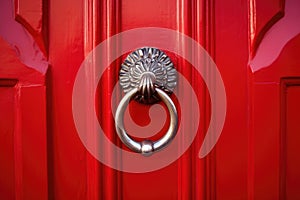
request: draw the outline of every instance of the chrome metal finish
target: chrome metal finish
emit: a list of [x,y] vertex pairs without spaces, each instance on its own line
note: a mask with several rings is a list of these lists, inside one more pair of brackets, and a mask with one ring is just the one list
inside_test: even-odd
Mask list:
[[[147,156],[151,155],[153,152],[161,150],[168,145],[175,136],[177,132],[178,117],[176,108],[168,94],[171,94],[177,83],[177,72],[168,56],[163,52],[158,49],[149,47],[145,47],[136,50],[127,56],[121,67],[120,74],[120,84],[126,94],[120,102],[116,111],[115,120],[115,126],[119,137],[124,144],[132,150]],[[132,139],[127,133],[124,127],[123,119],[126,108],[132,98],[133,98],[142,103],[150,104],[162,100],[166,105],[170,114],[170,122],[169,129],[163,137],[156,141],[145,140],[141,142],[138,142]]]
[[124,127],[124,113],[128,104],[129,104],[130,99],[134,97],[138,93],[139,89],[138,88],[134,88],[126,94],[121,101],[118,106],[115,117],[115,126],[119,137],[124,144],[132,150],[136,152],[141,153],[146,156],[150,155],[154,152],[162,149],[168,145],[170,141],[174,138],[177,132],[178,121],[178,117],[176,108],[173,102],[169,96],[162,90],[158,88],[155,88],[156,93],[157,91],[158,96],[166,105],[170,114],[170,122],[169,129],[163,137],[156,141],[145,140],[141,142],[138,142],[132,139],[127,133]]
[[150,47],[145,47],[138,49],[128,55],[124,62],[122,63],[120,73],[119,75],[120,79],[120,83],[125,93],[130,91],[135,88],[139,88],[139,91],[135,97],[136,100],[142,103],[150,104],[158,101],[159,97],[155,91],[155,88],[159,88],[168,94],[171,94],[177,83],[177,72],[172,63],[169,57],[163,52],[158,49]]

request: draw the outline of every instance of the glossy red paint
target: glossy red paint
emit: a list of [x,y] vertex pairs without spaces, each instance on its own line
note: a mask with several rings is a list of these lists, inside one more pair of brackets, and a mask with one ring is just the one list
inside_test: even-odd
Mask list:
[[[70,0],[14,0],[14,7],[7,1],[1,1],[1,13],[0,42],[0,141],[0,163],[0,194],[1,199],[296,199],[300,197],[296,189],[300,187],[298,148],[300,126],[298,120],[300,94],[299,92],[300,62],[298,56],[300,42],[299,31],[296,27],[300,27],[297,16],[300,4],[297,0],[251,0],[247,1],[195,0],[138,1],[120,0],[111,1],[89,0],[84,1]],[[170,165],[157,171],[139,174],[120,172],[103,165],[88,152],[80,140],[75,128],[72,113],[72,91],[75,78],[81,63],[91,50],[107,38],[123,31],[142,27],[164,27],[184,33],[198,42],[205,48],[217,64],[225,85],[227,96],[227,113],[225,125],[221,137],[212,152],[203,159],[199,159],[198,154],[210,121],[211,111],[210,95],[202,78],[187,61],[177,55],[167,52],[179,72],[183,74],[193,87],[200,103],[201,117],[198,133],[190,148],[176,161]],[[120,64],[127,55],[123,55],[106,70],[98,85],[97,101],[98,118],[106,134],[116,145],[123,146],[116,135],[112,114],[110,109],[112,90],[117,81]],[[149,117],[145,113],[144,120],[136,111],[141,110],[147,113],[148,109],[133,102],[130,106],[130,113],[137,124],[144,125],[149,124]],[[108,157],[112,157],[111,148],[101,147]],[[214,75],[208,70],[211,82],[215,81]],[[187,97],[183,103],[189,105],[191,101]]]
[[0,183],[0,195],[2,199],[46,199],[48,195],[48,185],[47,149],[46,120],[46,98],[45,75],[21,63],[15,51],[7,42],[0,38],[0,51],[6,53],[1,53],[0,58],[0,87],[1,95],[0,106],[1,110],[0,115],[0,130],[1,150],[0,154],[1,160]]

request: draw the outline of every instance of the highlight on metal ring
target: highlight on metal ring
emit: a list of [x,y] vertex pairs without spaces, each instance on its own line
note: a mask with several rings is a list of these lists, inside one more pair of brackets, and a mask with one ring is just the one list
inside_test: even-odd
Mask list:
[[178,124],[178,117],[176,108],[173,102],[169,96],[162,90],[158,88],[154,88],[156,92],[159,97],[166,105],[170,114],[170,124],[168,129],[165,135],[157,141],[145,140],[141,142],[138,142],[132,139],[127,133],[124,127],[124,113],[131,99],[137,94],[139,90],[138,88],[134,88],[126,94],[120,102],[117,108],[115,118],[115,126],[119,137],[123,143],[133,151],[148,156],[155,152],[160,150],[167,146],[174,138],[177,132]]

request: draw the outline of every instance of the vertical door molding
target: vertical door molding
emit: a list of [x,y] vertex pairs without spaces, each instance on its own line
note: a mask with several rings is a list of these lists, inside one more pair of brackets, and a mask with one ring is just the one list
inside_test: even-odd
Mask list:
[[[107,0],[103,1],[95,0],[89,0],[84,2],[84,55],[85,57],[100,43],[110,37],[120,32],[121,28],[121,0],[111,1]],[[87,152],[87,195],[88,199],[121,199],[122,189],[121,173],[113,169],[102,164]],[[105,132],[106,136],[112,140],[116,145],[118,142],[114,127],[114,119],[106,113],[111,113],[111,92],[97,92],[97,98],[94,95],[86,94],[86,98],[92,98],[98,100],[96,107],[98,108],[99,122],[102,125],[107,128]],[[95,91],[94,88],[98,88],[98,90],[105,90],[112,91],[118,78],[120,62],[117,60],[113,65],[109,66],[109,72],[105,76],[105,78],[101,78],[98,85],[94,85],[95,81],[95,73],[97,69],[90,71],[86,86],[94,89],[88,89],[84,91]],[[105,152],[105,154],[110,159],[117,159],[117,161],[121,163],[120,157],[116,158],[109,146],[102,145],[97,147],[100,151]],[[96,127],[92,120],[87,119],[87,130],[92,129]],[[100,143],[93,138],[87,140],[96,144]],[[114,51],[117,46],[113,47],[109,46],[108,49]],[[94,63],[90,63],[95,67],[108,67],[108,66],[98,66]],[[97,59],[91,59],[94,61]]]
[[[196,30],[203,30],[201,38],[201,33],[197,33],[198,37],[200,36],[200,42],[214,61],[216,58],[216,51],[215,53],[216,45],[216,24],[215,20],[216,16],[215,7],[216,0],[206,0],[202,2],[202,12],[201,10],[198,12],[202,13],[202,23],[197,21],[198,27],[196,25]],[[204,193],[205,195],[203,199],[217,199],[216,176],[216,166],[217,160],[216,156],[217,146],[210,152],[210,154],[204,158],[203,176],[205,177],[203,181],[203,185],[205,190]],[[209,93],[207,89],[203,87],[202,91],[203,95],[203,102],[205,102],[203,108],[204,116],[204,127],[203,131],[205,133],[209,126],[211,119],[210,115],[216,116],[216,114],[212,114],[210,99],[213,98],[214,92]],[[212,70],[208,67],[205,67],[206,70],[205,73],[212,85],[215,85],[216,79],[215,74],[210,71]],[[199,27],[199,23],[201,26],[203,27]],[[215,110],[214,112],[219,112]],[[204,61],[205,63],[208,61]]]
[[[99,41],[98,37],[99,31],[98,23],[100,19],[98,15],[100,11],[99,4],[99,0],[90,0],[84,1],[83,24],[83,34],[84,40],[83,38],[84,57],[88,56],[88,55],[96,46]],[[86,174],[87,194],[86,199],[90,200],[95,199],[102,199],[103,188],[101,179],[102,177],[101,170],[102,172],[102,167],[96,159],[90,155],[88,151],[86,151]],[[88,92],[84,95],[88,98],[94,98],[94,95],[88,93],[92,92],[94,87],[94,81],[95,75],[94,77],[91,71],[89,74],[87,81],[86,87],[89,87],[84,91]],[[96,125],[93,124],[93,120],[86,119],[86,130],[92,131]],[[86,140],[97,144],[94,138],[90,138]],[[91,65],[96,66],[92,62]],[[88,110],[90,108],[85,108]],[[89,105],[85,106],[88,107]],[[89,117],[89,115],[86,116]]]
[[[177,65],[178,70],[184,72],[187,79],[191,81],[196,94],[201,94],[198,98],[200,103],[201,117],[198,133],[194,141],[194,143],[184,155],[180,158],[178,168],[178,174],[179,178],[178,183],[178,194],[180,199],[216,199],[216,188],[215,183],[216,179],[215,175],[216,153],[214,149],[209,155],[202,159],[198,157],[199,150],[203,142],[204,137],[210,122],[211,110],[210,98],[212,98],[209,93],[201,76],[196,73],[188,63],[179,57]],[[194,1],[177,0],[177,10],[176,14],[177,26],[177,31],[185,34],[192,38],[203,46],[213,60],[215,57],[215,1],[206,0],[200,1],[192,0]],[[203,67],[206,69],[204,73],[206,77],[210,77],[208,81],[215,82],[215,76],[210,71],[209,67]],[[180,102],[190,106],[189,98],[186,98],[186,102]],[[185,49],[184,44],[178,48]],[[204,57],[203,64],[207,62]],[[193,115],[191,112],[191,119],[193,119]]]

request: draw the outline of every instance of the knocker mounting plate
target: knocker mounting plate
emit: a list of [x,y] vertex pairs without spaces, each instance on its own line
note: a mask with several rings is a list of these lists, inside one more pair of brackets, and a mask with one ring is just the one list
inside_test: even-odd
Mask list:
[[151,47],[143,47],[129,54],[122,64],[119,76],[120,80],[120,84],[126,94],[133,89],[138,87],[138,93],[135,97],[136,100],[141,103],[151,104],[156,102],[160,100],[155,88],[159,88],[168,94],[171,94],[177,83],[177,72],[171,60],[165,53],[158,49]]

